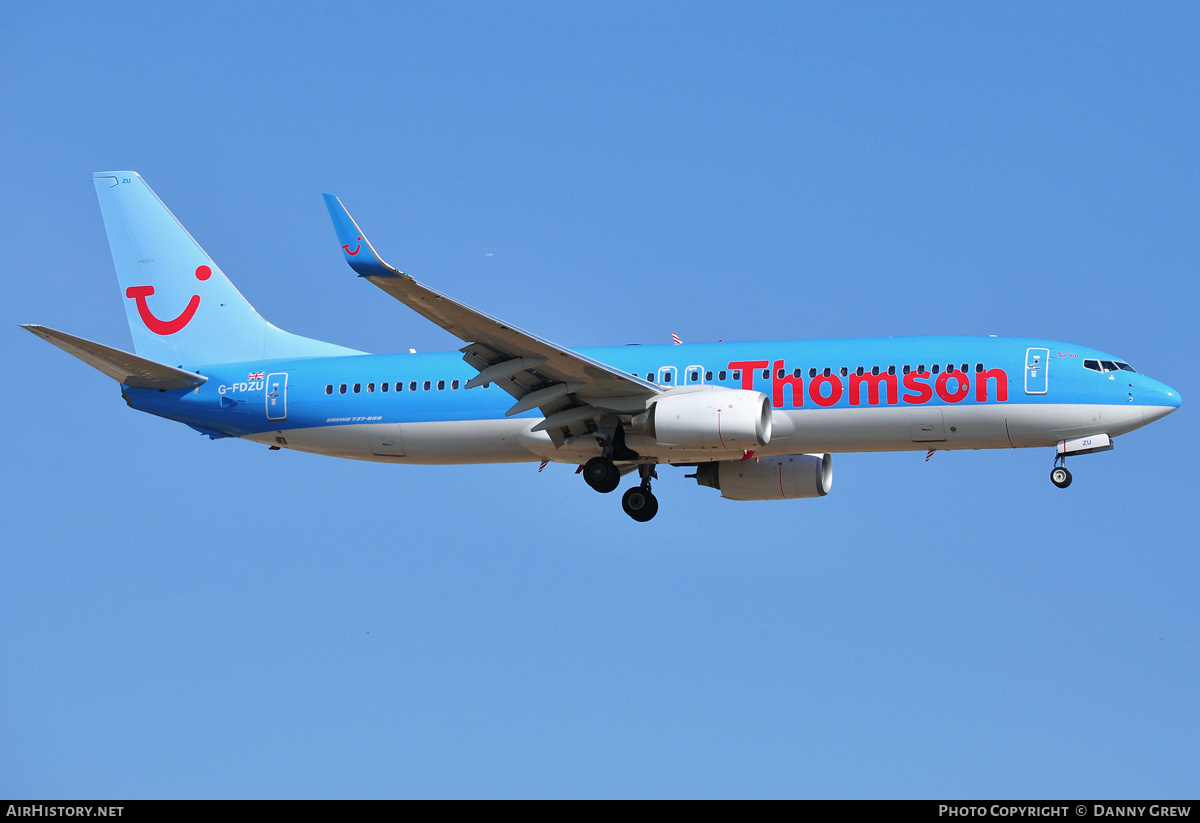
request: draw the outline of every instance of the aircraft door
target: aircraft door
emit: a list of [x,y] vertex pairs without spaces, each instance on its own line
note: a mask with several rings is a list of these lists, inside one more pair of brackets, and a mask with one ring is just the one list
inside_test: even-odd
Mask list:
[[287,373],[272,373],[266,376],[266,416],[268,421],[276,421],[287,420]]
[[1025,393],[1031,395],[1042,395],[1048,392],[1048,374],[1049,350],[1045,348],[1029,348],[1026,355],[1025,370]]
[[704,383],[704,374],[701,365],[692,365],[687,367],[684,372],[684,385],[696,385]]
[[676,368],[672,366],[665,366],[658,369],[657,381],[659,385],[669,388],[674,388],[677,384],[676,375]]

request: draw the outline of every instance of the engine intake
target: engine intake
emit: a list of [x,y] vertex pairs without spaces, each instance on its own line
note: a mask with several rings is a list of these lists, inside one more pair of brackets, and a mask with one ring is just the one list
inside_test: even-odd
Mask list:
[[772,429],[772,411],[769,399],[760,392],[715,387],[703,390],[659,396],[648,411],[633,418],[632,433],[653,437],[659,445],[688,449],[739,452],[764,446],[769,443]]
[[742,461],[723,461],[699,465],[694,476],[699,485],[718,489],[724,498],[735,500],[776,500],[818,497],[828,494],[832,486],[832,454],[807,454],[765,458]]

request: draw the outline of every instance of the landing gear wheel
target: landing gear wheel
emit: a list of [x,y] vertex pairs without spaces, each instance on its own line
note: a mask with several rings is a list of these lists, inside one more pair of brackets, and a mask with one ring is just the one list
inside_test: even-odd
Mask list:
[[1052,471],[1050,477],[1053,484],[1059,488],[1066,488],[1072,483],[1072,474],[1064,467],[1055,467]]
[[655,516],[658,510],[658,501],[649,489],[639,486],[635,486],[626,491],[622,499],[622,505],[625,512],[637,522],[647,522]]
[[615,490],[620,483],[620,472],[612,461],[604,457],[594,457],[584,465],[582,474],[586,483],[595,490],[602,493],[609,493]]

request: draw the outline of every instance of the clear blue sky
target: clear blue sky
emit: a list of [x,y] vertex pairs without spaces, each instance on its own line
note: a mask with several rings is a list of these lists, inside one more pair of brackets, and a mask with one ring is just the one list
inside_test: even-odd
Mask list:
[[[793,4],[773,3],[113,4],[0,5],[0,157],[4,157],[2,318],[4,467],[0,500],[0,797],[627,795],[1195,797],[1200,786],[1200,557],[1195,534],[1197,275],[1200,247],[1200,9],[1194,4]],[[262,314],[285,329],[374,352],[453,349],[455,340],[352,275],[339,257],[320,193],[338,193],[387,258],[437,288],[565,345],[778,338],[963,333],[1044,336],[1108,349],[1183,393],[1181,412],[1120,439],[1114,452],[1075,459],[1070,490],[1050,485],[1051,450],[838,456],[830,497],[790,503],[732,503],[667,467],[656,487],[663,510],[640,526],[562,466],[403,467],[339,461],[203,436],[126,408],[113,382],[16,327],[34,321],[123,348],[131,346],[90,172],[139,170]]]

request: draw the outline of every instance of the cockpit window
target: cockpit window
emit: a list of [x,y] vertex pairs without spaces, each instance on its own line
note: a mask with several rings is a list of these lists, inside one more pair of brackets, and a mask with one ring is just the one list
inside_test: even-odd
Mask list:
[[1083,363],[1084,368],[1094,371],[1105,373],[1114,372],[1119,370],[1136,373],[1136,370],[1128,364],[1120,361],[1103,360],[1085,359]]

